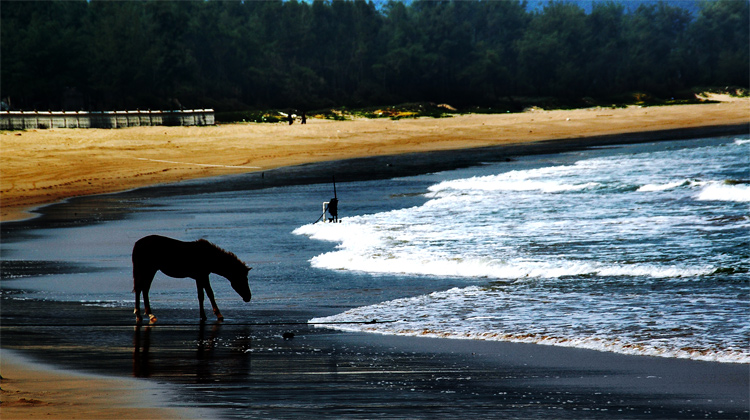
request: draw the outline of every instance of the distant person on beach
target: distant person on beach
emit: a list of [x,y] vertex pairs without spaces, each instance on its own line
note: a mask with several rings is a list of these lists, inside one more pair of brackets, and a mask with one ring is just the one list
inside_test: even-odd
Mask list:
[[287,118],[289,125],[292,125],[294,121],[294,118],[292,113],[290,112],[287,116]]
[[301,124],[306,124],[306,114],[303,110],[301,117]]
[[338,221],[338,214],[337,210],[338,200],[337,198],[332,198],[327,204],[327,209],[331,217],[329,221],[334,223]]

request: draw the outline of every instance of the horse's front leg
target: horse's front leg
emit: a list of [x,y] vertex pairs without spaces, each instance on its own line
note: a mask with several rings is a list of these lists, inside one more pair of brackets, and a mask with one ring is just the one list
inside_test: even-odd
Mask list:
[[198,280],[196,280],[196,284],[197,288],[199,304],[200,312],[200,319],[204,322],[207,318],[205,313],[203,304],[204,300],[204,296],[203,287],[202,281]]
[[213,311],[216,316],[218,320],[222,321],[223,317],[215,301],[214,295],[212,289],[208,280],[206,280],[205,287],[206,293],[209,299],[212,306]]

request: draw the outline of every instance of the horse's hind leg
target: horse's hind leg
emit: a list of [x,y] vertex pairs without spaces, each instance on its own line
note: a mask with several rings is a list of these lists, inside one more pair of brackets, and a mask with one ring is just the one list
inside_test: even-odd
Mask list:
[[209,282],[207,281],[206,280],[205,291],[206,289],[206,294],[208,297],[212,306],[213,311],[219,321],[223,320],[223,317],[219,310],[214,298],[214,294],[211,287]]
[[136,322],[139,323],[143,320],[140,314],[140,299],[141,291],[137,289],[135,291],[135,304],[134,313],[136,317]]
[[137,268],[134,263],[134,276],[135,307],[134,311],[136,316],[136,321],[139,322],[142,320],[140,313],[140,295],[142,294],[144,306],[144,312],[148,317],[151,322],[156,322],[156,317],[151,312],[150,304],[148,294],[153,278],[156,273],[154,270],[144,270]]

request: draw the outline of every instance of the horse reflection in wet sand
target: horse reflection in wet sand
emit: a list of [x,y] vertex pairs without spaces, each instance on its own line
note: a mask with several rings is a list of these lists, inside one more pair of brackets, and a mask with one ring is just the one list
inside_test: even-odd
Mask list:
[[206,320],[203,304],[204,298],[204,290],[209,299],[217,319],[224,320],[215,301],[213,292],[209,282],[209,274],[213,273],[223,276],[229,280],[233,289],[248,303],[251,299],[251,293],[248,283],[248,274],[251,269],[234,255],[203,239],[192,242],[185,242],[162,236],[152,235],[140,239],[135,243],[132,254],[136,321],[141,323],[140,306],[140,295],[143,294],[143,298],[145,314],[151,322],[156,322],[156,317],[152,314],[149,302],[148,293],[157,270],[170,277],[181,278],[191,278],[196,281],[201,319]]

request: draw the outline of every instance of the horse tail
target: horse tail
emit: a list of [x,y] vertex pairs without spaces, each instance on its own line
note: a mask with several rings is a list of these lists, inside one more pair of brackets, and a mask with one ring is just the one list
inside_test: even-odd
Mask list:
[[133,249],[131,258],[132,262],[132,268],[133,284],[133,288],[132,292],[134,293],[136,290],[136,283],[137,279],[136,274],[136,249],[138,245],[137,241]]

